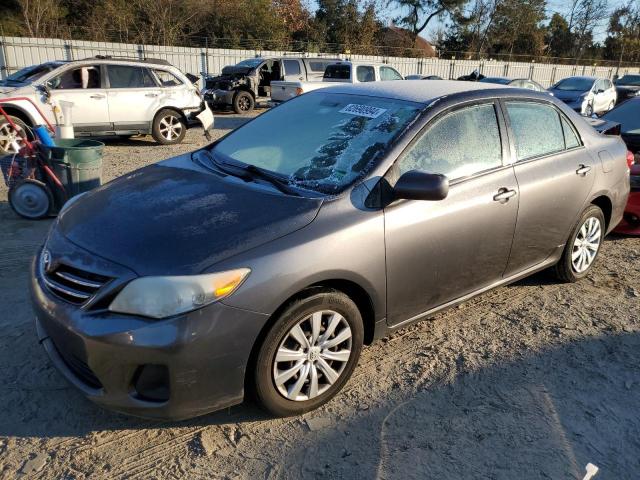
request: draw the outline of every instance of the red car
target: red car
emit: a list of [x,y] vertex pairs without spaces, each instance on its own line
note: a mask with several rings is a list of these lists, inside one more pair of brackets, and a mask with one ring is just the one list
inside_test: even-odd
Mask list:
[[631,181],[631,190],[625,210],[623,219],[614,230],[616,233],[620,233],[634,235],[640,235],[640,164],[635,164],[630,167]]

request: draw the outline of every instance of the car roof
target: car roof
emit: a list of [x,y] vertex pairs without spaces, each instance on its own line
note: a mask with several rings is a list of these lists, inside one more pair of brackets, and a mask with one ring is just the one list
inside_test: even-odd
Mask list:
[[569,76],[571,77],[567,77],[560,80],[558,81],[560,82],[564,80],[576,78],[574,79],[583,79],[595,81],[595,80],[599,80],[600,78],[592,76]]
[[384,63],[378,62],[370,62],[362,60],[362,61],[361,61],[340,60],[335,62],[331,65],[336,65],[340,64],[357,66],[360,65],[386,66],[393,68],[392,66]]
[[357,84],[342,84],[322,89],[316,92],[326,92],[339,93],[396,99],[427,104],[434,100],[445,96],[473,91],[519,91],[523,90],[500,84],[446,80],[433,80],[429,82],[418,80],[398,80],[394,81],[369,82]]

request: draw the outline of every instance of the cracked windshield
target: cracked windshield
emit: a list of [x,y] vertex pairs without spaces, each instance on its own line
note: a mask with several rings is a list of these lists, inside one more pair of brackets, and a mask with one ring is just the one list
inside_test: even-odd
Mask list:
[[213,150],[216,154],[268,170],[288,178],[291,184],[325,193],[337,193],[366,174],[380,157],[386,148],[418,114],[422,105],[398,100],[354,95],[317,93],[304,96],[286,103],[259,117],[221,141]]

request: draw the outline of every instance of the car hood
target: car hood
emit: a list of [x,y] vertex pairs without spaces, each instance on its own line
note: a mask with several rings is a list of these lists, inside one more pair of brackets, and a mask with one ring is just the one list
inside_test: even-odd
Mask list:
[[61,233],[78,246],[104,258],[130,268],[140,275],[186,275],[200,273],[217,262],[288,234],[309,224],[315,217],[322,202],[318,199],[285,195],[254,183],[248,184],[191,166],[188,155],[176,159],[147,167],[120,178],[89,193],[72,205],[60,215],[58,223]]
[[555,97],[562,101],[567,102],[574,102],[580,99],[581,95],[586,92],[574,91],[568,91],[564,90],[550,89],[549,91],[553,93]]

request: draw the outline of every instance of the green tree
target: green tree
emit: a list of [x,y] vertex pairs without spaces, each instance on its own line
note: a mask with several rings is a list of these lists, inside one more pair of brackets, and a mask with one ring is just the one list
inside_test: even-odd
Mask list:
[[468,0],[390,0],[388,5],[398,7],[403,14],[396,20],[397,24],[406,28],[413,34],[415,40],[420,33],[424,31],[431,21],[436,18],[443,15],[459,15],[462,7]]
[[570,30],[568,21],[560,13],[554,13],[550,20],[547,30],[546,37],[547,46],[549,55],[556,57],[566,57],[570,56],[573,50],[574,42],[573,34]]

